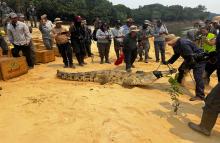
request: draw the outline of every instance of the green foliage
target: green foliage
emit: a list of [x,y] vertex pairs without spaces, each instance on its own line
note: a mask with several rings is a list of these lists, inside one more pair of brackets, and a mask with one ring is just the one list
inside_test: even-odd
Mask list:
[[181,88],[180,90],[180,86],[176,79],[172,77],[171,76],[169,80],[170,86],[169,90],[168,90],[171,97],[172,103],[173,101],[172,105],[174,109],[174,111],[176,114],[177,115],[179,109],[180,103],[179,99],[178,98],[182,93]]
[[[124,21],[129,17],[134,17],[135,21],[140,24],[147,19],[151,20],[156,19],[161,19],[165,21],[179,21],[188,20],[203,19],[207,18],[209,14],[204,6],[200,5],[195,8],[183,7],[179,5],[168,6],[164,6],[160,4],[153,4],[144,6],[137,9],[131,9],[121,4],[117,5],[113,5],[112,3],[107,0],[31,0],[33,1],[27,0],[2,0],[7,2],[9,6],[18,11],[25,13],[27,8],[30,3],[34,3],[37,8],[38,12],[38,18],[41,15],[46,13],[50,19],[54,20],[53,19],[57,17],[61,17],[64,20],[68,21],[73,20],[73,16],[80,15],[87,19],[90,24],[96,17],[100,17],[102,19],[107,22],[113,22],[117,19]],[[18,6],[16,3],[20,2],[20,10],[18,10]]]

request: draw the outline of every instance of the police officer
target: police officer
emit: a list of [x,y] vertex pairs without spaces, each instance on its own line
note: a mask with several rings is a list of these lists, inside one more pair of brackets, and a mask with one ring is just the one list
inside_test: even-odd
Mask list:
[[207,97],[205,101],[205,107],[203,109],[203,113],[201,121],[202,122],[198,125],[194,123],[190,122],[189,122],[188,126],[192,129],[207,136],[210,136],[211,134],[211,132],[217,120],[218,116],[218,115],[220,112],[220,83],[218,83],[218,84],[211,92]]
[[193,73],[196,84],[196,96],[190,99],[190,101],[201,100],[203,100],[205,96],[204,91],[204,84],[203,79],[202,77],[205,65],[205,63],[198,60],[197,60],[196,56],[202,53],[204,51],[201,49],[197,48],[197,46],[189,40],[185,39],[183,39],[172,34],[169,35],[165,37],[168,45],[173,47],[174,53],[174,54],[169,60],[164,63],[167,64],[172,64],[181,56],[184,60],[184,61],[179,68],[179,74],[177,78],[177,80],[180,84],[186,72],[192,69],[193,69]]

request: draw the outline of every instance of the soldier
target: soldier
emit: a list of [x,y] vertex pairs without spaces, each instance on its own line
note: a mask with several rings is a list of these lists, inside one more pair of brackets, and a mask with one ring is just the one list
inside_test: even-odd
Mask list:
[[31,4],[30,5],[28,9],[27,10],[27,14],[28,12],[29,19],[31,23],[31,27],[33,27],[33,25],[36,29],[37,25],[37,12],[36,7]]
[[164,64],[172,64],[181,56],[184,60],[184,61],[179,68],[179,74],[177,78],[178,83],[182,83],[182,80],[186,72],[187,72],[192,69],[193,69],[193,73],[196,84],[196,96],[190,99],[190,101],[200,100],[204,100],[205,95],[204,92],[204,83],[203,78],[202,78],[205,65],[205,62],[202,62],[199,58],[198,60],[197,56],[203,53],[203,50],[199,48],[193,43],[189,40],[187,39],[183,39],[172,34],[169,35],[165,37],[168,45],[172,47],[173,47],[174,53],[174,55]]
[[218,115],[220,112],[220,83],[218,83],[218,84],[211,92],[207,97],[205,100],[205,107],[203,109],[203,113],[201,121],[199,125],[196,124],[192,122],[189,122],[188,126],[192,129],[207,136],[210,136],[211,134],[211,132],[217,120],[218,116]]

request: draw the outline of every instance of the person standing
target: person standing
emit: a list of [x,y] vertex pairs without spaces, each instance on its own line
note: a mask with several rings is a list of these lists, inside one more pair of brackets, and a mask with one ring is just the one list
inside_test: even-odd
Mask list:
[[[205,78],[205,84],[209,84],[210,80],[210,77],[215,70],[217,70],[217,65],[216,48],[216,35],[210,32],[209,32],[207,27],[203,27],[199,29],[201,30],[200,31],[203,36],[202,41],[203,45],[202,43],[202,48],[205,50],[203,51],[210,54],[214,53],[213,54],[212,58],[208,61],[207,61],[205,69],[204,80]],[[220,73],[217,73],[218,77],[218,81],[220,82]],[[220,71],[218,71],[216,72],[220,72]]]
[[30,69],[34,67],[34,62],[31,57],[31,40],[32,38],[28,27],[25,23],[18,21],[18,17],[17,14],[13,13],[10,14],[11,23],[8,25],[7,30],[9,40],[14,46],[13,52],[12,53],[14,57],[20,57],[19,53],[20,51],[21,50],[26,58],[27,63]]
[[186,73],[192,69],[193,70],[193,74],[196,84],[196,96],[191,98],[190,101],[200,100],[204,100],[205,96],[204,91],[204,87],[203,74],[205,66],[205,62],[201,61],[203,60],[198,59],[198,55],[199,55],[203,53],[203,50],[197,47],[192,41],[178,37],[172,34],[171,34],[167,36],[166,37],[166,41],[169,46],[173,47],[174,53],[174,55],[167,61],[163,64],[172,64],[180,57],[182,57],[184,60],[179,69],[178,68],[179,73],[177,77],[177,82],[181,84],[185,74]]
[[7,25],[9,22],[9,16],[11,12],[12,14],[13,10],[9,7],[8,6],[6,2],[2,2],[1,7],[1,12],[2,18],[1,16],[2,19],[2,23],[6,34],[7,32]]
[[42,38],[45,46],[47,50],[52,50],[53,48],[53,38],[51,34],[52,29],[54,25],[53,25],[51,21],[47,19],[47,15],[45,14],[41,16],[41,22],[40,20],[39,30],[40,30],[42,34]]
[[93,55],[93,53],[91,51],[92,37],[92,33],[91,29],[87,26],[87,21],[85,20],[82,21],[82,27],[84,28],[85,34],[85,38],[84,36],[85,41],[84,39],[85,45],[86,53],[88,57],[92,57]]
[[70,28],[69,30],[71,35],[71,41],[72,47],[76,48],[75,49],[76,57],[79,64],[79,66],[83,66],[87,64],[84,62],[85,54],[86,56],[85,41],[85,30],[82,26],[82,20],[81,16],[76,16],[74,22],[74,23]]
[[63,59],[64,64],[64,68],[75,68],[74,64],[73,63],[72,55],[73,51],[72,53],[72,48],[69,42],[69,34],[68,30],[63,27],[62,26],[62,22],[60,18],[57,18],[53,21],[55,21],[55,26],[52,30],[52,33],[56,41],[57,46],[60,52]]
[[117,20],[116,23],[115,27],[111,30],[114,41],[114,49],[116,54],[117,60],[119,59],[120,55],[121,51],[122,53],[123,43],[123,39],[124,37],[121,30],[120,29],[121,24],[120,20]]
[[126,70],[127,72],[131,72],[132,71],[131,68],[135,68],[134,67],[133,63],[135,62],[137,55],[137,43],[141,41],[138,40],[138,34],[139,30],[138,30],[137,26],[132,25],[131,27],[130,25],[130,32],[125,36],[124,41],[124,46],[123,51],[125,56]]
[[133,25],[134,21],[132,18],[128,18],[126,22],[126,24],[121,27],[120,28],[121,33],[122,31],[123,36],[126,36],[130,31],[130,27]]
[[28,9],[27,10],[27,14],[28,12],[29,19],[31,23],[31,27],[35,27],[36,29],[37,25],[37,11],[35,6],[31,4],[30,5]]
[[143,51],[145,54],[145,63],[148,63],[148,59],[150,59],[149,55],[150,45],[149,38],[152,37],[152,29],[150,28],[151,24],[152,23],[148,20],[145,20],[144,24],[143,24],[142,28],[139,33],[140,35],[141,40],[140,44],[138,48],[138,52],[140,57],[139,61],[143,61]]
[[154,29],[154,44],[155,50],[156,62],[159,62],[160,60],[159,53],[161,53],[161,58],[163,64],[165,61],[165,38],[164,38],[166,34],[167,36],[168,32],[168,31],[166,27],[162,22],[163,21],[159,20],[156,23],[156,25]]
[[[31,60],[36,64],[35,62],[36,60],[35,56],[36,58],[35,52],[35,48],[32,40],[30,41],[31,53],[30,51],[31,56]],[[24,15],[20,13],[19,15],[18,13],[19,21],[25,23],[28,27],[31,34],[32,32],[32,27],[28,25],[29,24],[25,22],[25,16]]]
[[110,64],[109,56],[110,46],[111,41],[112,37],[112,35],[108,28],[108,27],[107,23],[103,23],[100,28],[100,30],[99,28],[96,34],[97,40],[97,44],[100,58],[101,58],[100,64],[103,64],[104,62],[104,57],[105,59],[105,63],[109,63]]
[[210,93],[206,98],[205,101],[205,105],[203,109],[203,112],[201,121],[199,125],[189,121],[188,126],[195,131],[204,135],[209,136],[211,135],[211,132],[216,123],[218,116],[218,115],[220,112],[220,84],[219,82],[216,86]]

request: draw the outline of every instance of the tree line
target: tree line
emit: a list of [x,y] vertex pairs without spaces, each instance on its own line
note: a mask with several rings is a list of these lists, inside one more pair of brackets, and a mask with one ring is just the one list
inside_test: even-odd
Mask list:
[[[50,19],[54,19],[56,17],[60,17],[66,21],[72,21],[75,15],[80,15],[86,19],[90,24],[97,17],[107,22],[113,23],[116,19],[124,21],[129,17],[133,17],[137,23],[142,23],[146,19],[150,20],[157,19],[161,19],[164,21],[184,21],[199,20],[197,19],[203,20],[207,18],[210,14],[207,10],[205,6],[199,5],[194,8],[179,6],[181,5],[166,6],[159,4],[154,4],[142,6],[136,9],[131,9],[121,4],[117,5],[113,5],[112,3],[107,0],[33,0],[32,2],[37,8],[38,17],[43,14],[46,13]],[[30,0],[5,0],[9,6],[18,11],[26,12],[26,9],[30,3]],[[19,5],[15,5],[15,3],[20,3]]]

